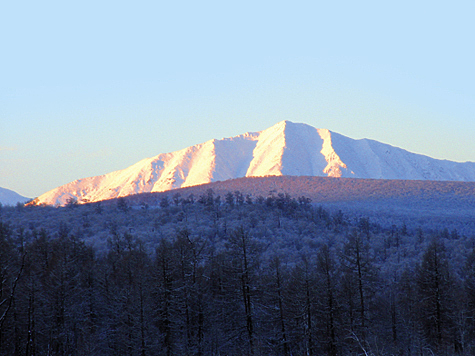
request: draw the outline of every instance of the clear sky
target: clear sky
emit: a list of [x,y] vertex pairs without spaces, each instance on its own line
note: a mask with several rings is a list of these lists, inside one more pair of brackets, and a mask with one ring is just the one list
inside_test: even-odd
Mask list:
[[353,138],[370,138],[435,158],[459,161],[475,161],[475,96],[474,1],[234,1],[78,1],[4,1],[0,7],[0,185],[31,198],[73,180],[125,168],[144,158],[181,149],[214,138],[230,137],[249,131],[261,131],[283,120],[289,120],[331,130]]

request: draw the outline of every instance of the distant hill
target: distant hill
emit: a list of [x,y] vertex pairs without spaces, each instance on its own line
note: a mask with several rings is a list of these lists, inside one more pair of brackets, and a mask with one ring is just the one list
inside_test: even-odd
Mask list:
[[387,180],[365,179],[299,176],[272,176],[268,177],[254,177],[233,179],[163,192],[141,194],[128,196],[126,200],[132,203],[138,204],[143,202],[152,203],[166,196],[170,198],[177,194],[184,198],[192,194],[197,198],[211,189],[215,195],[224,195],[229,192],[239,191],[244,195],[249,195],[255,198],[259,196],[267,197],[272,195],[276,196],[280,193],[286,193],[295,198],[302,196],[311,198],[313,203],[330,203],[360,201],[366,202],[388,200],[403,201],[408,200],[422,202],[435,201],[439,203],[443,201],[456,201],[460,204],[475,207],[475,182],[431,181],[403,180]]
[[[138,206],[142,205],[157,206],[166,196],[172,205],[173,198],[179,196],[181,200],[193,195],[196,200],[212,191],[214,196],[220,196],[223,202],[227,193],[239,191],[243,196],[250,195],[251,199],[255,199],[260,196],[264,198],[288,194],[292,198],[296,199],[303,196],[311,199],[312,204],[321,205],[327,208],[342,209],[356,216],[368,216],[386,226],[395,223],[401,224],[406,223],[414,229],[420,226],[432,229],[446,227],[455,228],[462,232],[469,234],[475,234],[475,222],[473,218],[475,210],[475,182],[420,181],[412,180],[383,180],[344,178],[279,176],[280,177],[262,177],[242,178],[178,189],[171,191],[133,195],[123,198],[130,206]],[[104,204],[116,204],[116,199],[104,202]]]
[[11,190],[4,188],[0,188],[0,204],[5,205],[15,205],[18,203],[25,203],[31,199],[26,197],[25,197]]
[[318,129],[308,125],[283,121],[268,129],[258,132],[249,132],[235,137],[212,140],[171,153],[164,153],[141,161],[126,169],[99,176],[80,179],[47,192],[36,199],[34,204],[57,205],[64,205],[71,197],[79,203],[93,202],[141,193],[166,191],[174,189],[244,177],[283,176],[318,176],[322,177],[405,180],[462,181],[475,181],[475,163],[470,162],[462,163],[434,159],[426,156],[415,154],[399,148],[368,139],[355,140],[330,131],[326,129]]

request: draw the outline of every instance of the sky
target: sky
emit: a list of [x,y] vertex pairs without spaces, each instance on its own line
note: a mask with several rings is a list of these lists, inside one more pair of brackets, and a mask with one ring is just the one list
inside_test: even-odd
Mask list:
[[283,120],[306,123],[318,128],[325,128],[355,139],[368,138],[432,157],[457,161],[475,161],[475,50],[473,45],[475,2],[471,1],[286,1],[193,2],[149,1],[69,1],[4,1],[0,7],[0,186],[32,198],[70,181],[126,168],[142,159],[207,141],[265,129]]

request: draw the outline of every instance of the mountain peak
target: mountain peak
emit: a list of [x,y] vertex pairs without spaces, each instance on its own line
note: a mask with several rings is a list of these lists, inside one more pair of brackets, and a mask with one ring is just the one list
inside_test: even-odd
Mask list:
[[102,175],[78,180],[54,189],[35,199],[35,204],[64,205],[70,197],[76,199],[81,203],[97,201],[145,192],[155,192],[219,181],[243,177],[293,175],[298,176],[319,176],[387,179],[438,180],[475,181],[475,163],[461,163],[442,161],[411,153],[407,151],[371,140],[355,140],[330,131],[326,129],[318,129],[306,124],[284,120],[261,132],[250,132],[230,138],[215,139],[171,153],[163,153],[151,158],[143,160],[123,170]]
[[272,130],[278,132],[278,131],[282,131],[284,132],[289,129],[300,127],[309,127],[313,129],[316,129],[311,126],[304,123],[295,123],[289,120],[285,120],[281,121],[266,130]]

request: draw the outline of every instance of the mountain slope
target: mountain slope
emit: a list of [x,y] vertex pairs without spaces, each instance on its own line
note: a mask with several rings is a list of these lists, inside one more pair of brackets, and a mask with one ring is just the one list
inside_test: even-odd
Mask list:
[[4,188],[0,188],[0,204],[4,205],[8,205],[12,206],[17,204],[18,203],[25,203],[31,199],[26,197],[25,197],[11,190]]
[[35,199],[34,204],[63,205],[71,198],[76,199],[81,203],[97,201],[146,192],[157,192],[242,177],[273,176],[289,175],[300,176],[316,176],[391,179],[475,181],[475,162],[460,163],[438,160],[425,156],[411,153],[402,149],[367,139],[355,140],[325,129],[317,129],[308,125],[282,121],[268,129],[221,140],[212,140],[171,153],[160,154],[154,157],[145,159],[126,169],[99,176],[81,179],[59,187],[48,192]]

